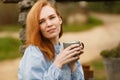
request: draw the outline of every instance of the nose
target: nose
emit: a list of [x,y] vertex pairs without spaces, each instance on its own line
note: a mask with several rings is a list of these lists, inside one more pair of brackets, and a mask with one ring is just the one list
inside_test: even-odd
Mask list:
[[46,23],[48,27],[52,26],[52,22],[50,20],[46,20]]

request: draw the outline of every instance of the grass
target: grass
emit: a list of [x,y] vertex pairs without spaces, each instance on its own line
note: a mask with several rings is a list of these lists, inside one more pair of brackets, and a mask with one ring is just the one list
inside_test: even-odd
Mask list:
[[0,61],[2,61],[8,59],[14,59],[21,56],[19,49],[19,47],[21,43],[18,39],[16,39],[8,37],[3,37],[5,38],[0,38]]
[[92,16],[89,16],[88,19],[88,23],[87,24],[79,25],[63,25],[63,31],[66,32],[76,32],[83,31],[94,28],[95,27],[99,25],[102,25],[104,23],[102,21]]
[[95,80],[107,80],[106,77],[105,68],[103,62],[103,60],[101,58],[87,63],[85,64],[89,64],[91,68],[94,72],[94,76]]

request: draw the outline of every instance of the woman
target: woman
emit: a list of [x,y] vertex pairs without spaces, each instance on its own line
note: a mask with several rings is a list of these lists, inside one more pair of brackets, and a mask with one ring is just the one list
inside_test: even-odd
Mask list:
[[63,44],[59,42],[59,39],[62,35],[62,19],[55,7],[46,0],[41,0],[36,2],[29,12],[27,17],[26,34],[26,49],[24,54],[20,62],[19,68],[18,75],[19,80],[84,80],[84,77],[82,67],[79,61],[78,60],[80,55],[83,51],[82,50],[82,46],[78,45],[79,44],[74,44],[64,49],[63,48]]

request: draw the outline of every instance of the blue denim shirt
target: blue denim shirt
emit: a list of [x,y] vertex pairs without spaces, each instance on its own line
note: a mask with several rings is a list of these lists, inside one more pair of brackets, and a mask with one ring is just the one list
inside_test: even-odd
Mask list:
[[[73,73],[72,73],[70,68],[68,64],[64,65],[62,69],[60,69],[51,62],[53,61],[50,61],[46,60],[40,49],[37,46],[31,45],[27,47],[23,56],[20,62],[18,70],[18,80],[84,80],[84,77],[82,67],[79,61],[77,62],[76,63],[76,71]],[[56,56],[58,54],[61,49],[63,49],[63,45],[61,42],[59,46],[57,45],[53,46],[55,47]]]

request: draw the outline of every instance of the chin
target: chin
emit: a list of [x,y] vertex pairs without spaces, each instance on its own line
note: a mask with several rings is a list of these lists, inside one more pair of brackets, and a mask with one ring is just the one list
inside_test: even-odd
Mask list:
[[56,38],[56,36],[50,36],[47,38],[51,39]]
[[49,36],[47,38],[51,39],[55,38],[59,36],[58,34],[49,34]]

